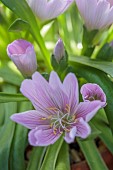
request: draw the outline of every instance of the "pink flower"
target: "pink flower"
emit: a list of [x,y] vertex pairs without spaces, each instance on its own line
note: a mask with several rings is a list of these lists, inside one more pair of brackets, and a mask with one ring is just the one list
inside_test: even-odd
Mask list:
[[84,84],[81,88],[81,93],[84,101],[95,101],[96,100],[100,101],[100,105],[103,107],[107,106],[106,105],[106,96],[102,89],[101,89],[99,85],[90,83],[86,83],[88,84]]
[[62,84],[56,72],[52,71],[50,75],[50,78],[48,83],[39,72],[35,72],[32,77],[32,80],[24,80],[21,86],[21,92],[31,101],[33,105],[36,110],[32,110],[18,114],[11,115],[11,119],[16,122],[21,124],[26,127],[30,129],[29,135],[29,141],[31,145],[36,146],[46,146],[52,144],[63,134],[66,142],[69,143],[73,142],[76,135],[77,136],[82,138],[86,138],[91,132],[90,125],[89,127],[88,122],[92,118],[101,107],[99,101],[85,102],[79,102],[78,87],[78,83],[76,78],[74,74],[70,73],[67,75]]
[[20,40],[16,40],[12,42],[12,43],[7,46],[7,53],[10,58],[14,63],[17,67],[20,72],[26,77],[28,77],[32,76],[32,75],[37,69],[37,65],[36,56],[33,45],[29,42],[25,40],[19,39]]
[[55,18],[59,15],[66,11],[69,6],[70,6],[73,1],[74,0],[27,0],[27,1],[29,5],[33,11],[41,21],[45,21],[50,20]]
[[109,26],[113,23],[113,1],[111,0],[75,0],[75,1],[82,17],[88,30],[96,30],[96,29],[98,30],[103,29]]

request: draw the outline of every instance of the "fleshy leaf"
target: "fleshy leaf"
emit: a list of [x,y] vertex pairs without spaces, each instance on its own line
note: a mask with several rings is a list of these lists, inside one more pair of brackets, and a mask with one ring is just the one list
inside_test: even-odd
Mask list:
[[8,93],[0,92],[0,103],[14,102],[15,102],[19,101],[17,102],[22,101],[28,101],[28,99],[21,94],[20,93],[16,94],[12,94]]
[[82,64],[88,66],[98,69],[112,76],[113,78],[113,68],[112,70],[113,66],[113,63],[111,62],[98,61],[93,59],[89,59],[88,57],[82,56],[78,57],[76,56],[72,56],[71,58],[70,56],[70,61],[73,62]]
[[13,32],[17,32],[27,30],[25,31],[29,30],[30,26],[29,23],[19,18],[15,20],[10,26],[8,30]]

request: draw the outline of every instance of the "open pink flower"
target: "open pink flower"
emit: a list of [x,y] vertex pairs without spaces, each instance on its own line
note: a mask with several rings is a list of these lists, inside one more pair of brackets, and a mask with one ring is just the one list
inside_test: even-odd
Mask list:
[[41,21],[45,21],[50,20],[55,18],[59,15],[66,11],[69,6],[70,6],[73,1],[74,0],[27,0],[27,1],[29,5],[33,11]]
[[92,118],[101,107],[100,102],[96,101],[88,102],[79,102],[78,87],[78,83],[76,78],[74,74],[70,73],[67,75],[62,84],[56,72],[52,71],[50,75],[49,83],[43,78],[41,74],[37,72],[33,74],[32,79],[33,80],[24,80],[21,86],[21,92],[31,101],[33,105],[36,110],[32,110],[18,114],[11,115],[11,119],[16,122],[21,124],[30,129],[31,129],[29,133],[29,141],[31,145],[36,146],[46,146],[52,144],[63,134],[64,134],[64,138],[67,143],[70,143],[74,141],[75,136],[81,137],[82,138],[86,138],[91,132],[90,126],[89,126],[87,122]]
[[90,83],[86,83],[88,84],[84,84],[81,88],[81,93],[84,101],[92,101],[96,100],[100,101],[100,105],[103,107],[107,106],[106,105],[106,95],[105,94],[99,85]]
[[28,77],[32,76],[32,75],[37,69],[37,63],[36,56],[33,45],[29,42],[25,40],[21,39],[17,40],[16,40],[12,42],[12,43],[7,46],[7,53],[10,58],[14,63],[17,67],[20,72],[26,77]]
[[82,17],[88,30],[96,30],[96,29],[98,30],[103,29],[109,26],[113,23],[113,0],[75,0],[75,1]]

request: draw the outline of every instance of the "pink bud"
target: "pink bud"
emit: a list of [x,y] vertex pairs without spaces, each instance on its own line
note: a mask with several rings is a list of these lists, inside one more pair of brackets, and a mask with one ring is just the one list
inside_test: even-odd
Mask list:
[[59,39],[56,44],[54,49],[54,53],[53,53],[56,60],[58,63],[65,55],[65,51],[63,41],[60,39]]
[[19,71],[23,74],[24,77],[30,77],[37,69],[37,65],[36,56],[33,45],[29,42],[25,40],[21,39],[17,40],[16,40],[12,42],[12,43],[7,46],[7,53],[10,58],[14,63],[17,67]]

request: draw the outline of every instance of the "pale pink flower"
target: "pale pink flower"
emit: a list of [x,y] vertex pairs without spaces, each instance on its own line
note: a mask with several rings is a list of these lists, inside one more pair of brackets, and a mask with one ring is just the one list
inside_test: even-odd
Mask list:
[[56,72],[52,71],[50,75],[50,78],[48,83],[39,72],[35,72],[32,77],[32,80],[24,80],[21,86],[21,92],[31,101],[33,105],[36,110],[32,110],[18,114],[11,115],[11,119],[16,122],[21,124],[26,127],[30,129],[30,131],[28,135],[30,144],[34,146],[46,146],[52,144],[62,135],[64,135],[64,138],[67,143],[69,143],[73,142],[75,137],[78,136],[76,137],[86,138],[91,132],[90,125],[89,127],[88,122],[92,118],[101,107],[99,101],[85,102],[80,102],[79,104],[79,98],[78,83],[76,78],[74,74],[70,73],[67,75],[62,84]]
[[107,106],[106,105],[106,95],[105,94],[99,85],[90,83],[86,83],[88,84],[84,84],[81,88],[81,93],[84,101],[93,101],[97,100],[100,101],[100,105],[103,107]]
[[113,23],[113,0],[75,0],[76,3],[79,11],[85,23],[85,27],[86,26],[88,30],[98,30],[106,28],[109,26]]
[[37,16],[41,21],[45,21],[50,20],[55,18],[59,15],[66,11],[68,7],[72,4],[73,0],[27,0],[28,3],[32,10]]
[[7,53],[10,58],[14,63],[17,67],[20,72],[26,77],[28,77],[32,76],[32,75],[37,69],[37,63],[36,56],[33,45],[29,42],[25,40],[21,39],[17,40],[16,40],[12,42],[12,43],[7,46]]

